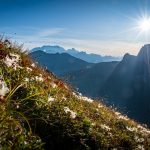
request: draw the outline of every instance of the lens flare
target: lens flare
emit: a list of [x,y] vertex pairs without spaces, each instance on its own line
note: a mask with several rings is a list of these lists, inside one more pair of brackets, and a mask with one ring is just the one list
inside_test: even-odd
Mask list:
[[138,22],[138,28],[143,32],[149,32],[150,30],[150,18],[148,17],[143,17],[145,18],[141,18]]

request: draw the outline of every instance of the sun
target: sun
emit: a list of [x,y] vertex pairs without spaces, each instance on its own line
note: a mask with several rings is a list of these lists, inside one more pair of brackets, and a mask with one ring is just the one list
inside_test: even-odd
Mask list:
[[150,30],[150,17],[144,17],[140,19],[139,18],[138,24],[138,28],[139,28],[141,32],[149,32]]
[[146,11],[141,11],[140,13],[133,17],[129,16],[124,16],[129,20],[128,23],[129,23],[126,29],[127,30],[125,30],[121,33],[129,33],[129,36],[131,32],[134,36],[133,40],[140,41],[147,43],[150,41],[150,14],[145,10]]

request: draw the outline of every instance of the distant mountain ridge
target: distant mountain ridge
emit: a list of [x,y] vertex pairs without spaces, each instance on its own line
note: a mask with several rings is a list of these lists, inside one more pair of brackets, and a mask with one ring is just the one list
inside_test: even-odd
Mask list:
[[35,51],[29,54],[31,58],[35,61],[36,61],[43,67],[47,68],[47,69],[52,71],[59,76],[64,76],[62,75],[69,73],[67,72],[72,72],[83,69],[84,68],[90,68],[93,64],[74,57],[66,53],[62,53],[50,54],[40,50],[39,51]]
[[66,50],[62,47],[58,46],[43,46],[41,47],[37,47],[32,49],[30,52],[34,52],[39,50],[43,51],[47,53],[53,54],[58,53],[67,53],[75,57],[91,63],[107,62],[114,61],[118,61],[122,59],[119,57],[107,56],[103,56],[96,54],[92,54],[94,53],[87,54],[86,52],[82,51],[81,52],[73,48],[71,49]]

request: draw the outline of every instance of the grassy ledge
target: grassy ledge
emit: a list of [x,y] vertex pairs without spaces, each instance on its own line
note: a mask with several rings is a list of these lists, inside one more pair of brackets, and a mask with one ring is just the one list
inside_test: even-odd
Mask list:
[[132,150],[150,150],[150,130],[116,111],[107,107],[101,102],[95,101],[86,97],[84,97],[80,94],[74,91],[66,84],[51,73],[41,68],[28,57],[27,53],[22,51],[22,48],[6,40],[2,39],[0,41],[0,115],[0,149],[4,150],[8,149],[30,149],[34,150],[49,149],[54,150],[58,149],[71,150],[105,150],[109,149],[116,150],[125,150],[123,149]]

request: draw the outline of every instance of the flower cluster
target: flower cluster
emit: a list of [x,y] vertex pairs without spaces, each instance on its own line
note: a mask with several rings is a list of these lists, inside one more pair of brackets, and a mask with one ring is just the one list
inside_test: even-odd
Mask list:
[[7,55],[3,61],[4,63],[7,67],[11,67],[15,69],[16,70],[19,66],[20,56],[16,54],[10,53],[11,54]]
[[70,112],[68,113],[70,113],[70,117],[73,119],[75,119],[77,114],[75,113],[77,112],[74,112],[67,107],[64,107],[65,114],[66,113]]

